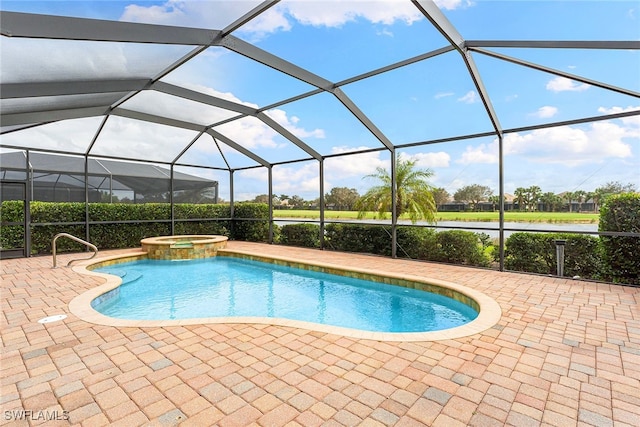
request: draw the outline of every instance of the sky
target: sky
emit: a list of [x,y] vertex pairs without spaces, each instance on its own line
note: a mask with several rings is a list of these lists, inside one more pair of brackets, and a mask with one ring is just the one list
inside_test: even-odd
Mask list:
[[[477,89],[459,52],[452,51],[392,71],[340,86],[342,90],[394,145],[400,146],[396,154],[434,172],[431,185],[444,188],[451,194],[466,185],[481,184],[499,192],[498,140],[494,135],[418,146],[419,142],[491,132],[493,127]],[[410,1],[294,1],[283,1],[235,31],[233,35],[334,83],[447,46],[447,42]],[[505,193],[513,193],[516,188],[537,185],[544,192],[591,191],[609,182],[632,183],[640,190],[640,114],[626,118],[506,133],[503,144]],[[440,0],[435,2],[465,40],[640,40],[640,4],[636,1],[547,1]],[[502,129],[506,130],[640,109],[639,98],[473,52],[472,56]],[[34,81],[89,77],[152,76],[190,51],[192,47],[14,39],[0,39],[2,82]],[[331,93],[323,93],[267,109],[267,115],[328,159],[324,163],[325,193],[334,187],[356,188],[362,195],[375,182],[365,178],[378,167],[389,168],[390,156],[386,149],[336,158],[331,155],[381,147],[381,143]],[[220,47],[211,47],[160,80],[260,109],[314,89],[310,85]],[[259,3],[247,1],[2,1],[2,10],[215,29],[222,29]],[[485,48],[490,51],[633,92],[640,93],[640,50]],[[194,132],[113,116],[91,150],[95,154],[171,161],[197,136]],[[94,136],[102,118],[87,118],[61,122],[0,136],[1,144],[85,151]],[[244,118],[214,128],[272,163],[310,157],[256,118]],[[145,91],[121,107],[208,125],[235,115],[223,110],[153,91]],[[319,165],[315,160],[273,166],[273,193],[312,199],[319,197]],[[225,158],[234,169],[256,165],[253,161],[206,136],[194,141],[179,163],[225,167]],[[234,200],[248,200],[267,191],[267,172],[263,167],[234,171]],[[182,167],[178,170],[220,180],[221,196],[228,201],[229,172]],[[20,111],[20,104],[4,101],[3,110]],[[66,100],[72,105],[89,102],[80,98]],[[123,94],[105,94],[105,100],[116,99]]]

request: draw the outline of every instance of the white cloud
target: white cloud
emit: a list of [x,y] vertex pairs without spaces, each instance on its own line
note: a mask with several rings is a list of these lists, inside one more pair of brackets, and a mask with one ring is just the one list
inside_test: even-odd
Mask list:
[[240,177],[254,179],[266,182],[268,179],[268,172],[267,168],[261,167],[256,168],[241,170],[237,172]]
[[161,4],[146,6],[144,2],[140,4],[131,4],[126,6],[120,20],[124,21],[150,23],[166,25],[173,25],[214,29],[221,29],[259,4],[258,0],[230,1],[195,1],[169,0]]
[[540,118],[548,118],[552,117],[556,115],[558,111],[558,108],[550,106],[544,106],[539,108],[536,112],[531,114],[533,115]]
[[402,152],[399,156],[401,159],[408,158],[416,162],[416,166],[424,168],[449,167],[450,161],[450,155],[445,152],[430,152],[426,153],[418,153],[409,155]]
[[455,94],[452,92],[438,92],[434,97],[435,99],[439,99],[441,98],[453,96]]
[[307,25],[333,27],[338,27],[356,19],[362,18],[376,24],[390,25],[397,21],[401,21],[409,24],[425,18],[411,2],[399,1],[334,1],[330,2],[324,1],[308,1],[296,0],[283,2],[279,6],[283,14],[288,14],[298,22]]
[[460,159],[455,162],[465,164],[474,164],[481,163],[490,164],[498,162],[498,146],[497,142],[489,144],[481,144],[477,146],[467,146],[465,151],[462,154]]
[[505,137],[505,155],[524,155],[533,161],[548,163],[561,163],[573,166],[586,163],[598,163],[607,158],[613,157],[624,158],[632,155],[631,146],[622,141],[625,132],[623,128],[611,122],[596,122],[583,129],[574,128],[569,126],[545,129],[540,129],[524,135],[514,134]]
[[[301,165],[282,165],[274,166],[272,170],[273,184],[273,192],[277,194],[299,195],[318,194],[319,188],[319,168],[317,162],[308,162]],[[260,183],[264,183],[268,180],[268,175],[265,168],[255,168],[239,171],[238,173],[242,179],[254,180]]]
[[564,77],[558,76],[548,82],[545,89],[555,92],[574,91],[583,91],[588,89],[591,85],[584,84],[580,84],[568,78]]
[[[374,24],[391,25],[397,22],[403,22],[408,25],[425,18],[411,2],[399,0],[383,1],[370,1],[356,0],[346,1],[336,0],[330,1],[302,0],[282,1],[243,26],[241,30],[258,36],[279,31],[289,31],[292,26],[291,20],[306,25],[332,27],[338,27],[358,19],[364,19]],[[125,21],[196,27],[214,29],[222,29],[260,3],[260,1],[194,1],[168,0],[159,5],[131,4],[126,7],[120,19]],[[442,9],[451,10],[474,5],[470,0],[436,0],[436,4]],[[381,35],[392,35],[388,30],[384,30]]]
[[[453,180],[449,183],[447,184],[447,188],[452,194],[457,190],[467,185],[470,185],[469,182],[459,178]],[[478,182],[474,182],[475,185]]]
[[309,138],[325,138],[325,133],[323,129],[319,129],[307,130],[297,125],[299,118],[295,116],[288,116],[285,110],[278,109],[273,109],[266,113],[269,117],[285,128],[300,139]]
[[474,2],[470,0],[435,0],[436,5],[438,5],[441,9],[452,10],[459,8],[470,7],[474,5]]
[[[625,108],[621,107],[616,107],[608,108],[602,107],[598,108],[598,112],[605,114],[615,114],[634,111],[640,111],[640,106],[629,106]],[[634,116],[626,117],[619,119],[624,124],[628,126],[640,128],[640,114]]]
[[[159,93],[152,91],[145,91],[124,104],[123,107],[186,121],[195,121],[200,124],[207,125],[238,115],[237,113]],[[259,119],[252,117],[246,117],[214,128],[231,139],[250,149],[262,147],[273,148],[283,148],[290,147],[290,144],[282,144],[277,141],[283,141],[275,131]],[[299,138],[325,138],[324,130],[318,129],[308,130],[298,125],[300,119],[295,116],[290,116],[283,109],[274,109],[267,112],[268,116],[277,122]],[[185,85],[185,87],[226,100],[251,107],[256,108],[255,104],[244,102],[231,93],[215,91],[215,89],[199,85]]]
[[279,147],[275,139],[279,134],[255,117],[245,117],[245,118],[233,121],[220,126],[213,128],[232,140],[240,143],[244,148],[255,149],[260,147],[273,148]]
[[457,99],[457,101],[465,103],[470,104],[477,102],[478,97],[475,91],[468,91],[464,96]]
[[285,166],[281,165],[273,168],[273,190],[277,193],[286,193],[290,195],[312,192],[318,192],[319,188],[319,167],[315,161],[310,163],[306,163],[302,166]]
[[377,31],[376,34],[379,35],[391,37],[395,37],[394,36],[393,32],[388,29],[389,28],[384,28],[384,29]]
[[134,110],[169,118],[205,125],[209,125],[226,119],[238,115],[238,113],[196,102],[154,91],[143,91],[122,104],[122,108]]
[[288,31],[291,29],[292,25],[282,11],[277,6],[271,8],[264,12],[254,19],[243,26],[240,31],[251,34],[250,38],[260,38],[267,34],[279,31]]
[[185,143],[191,140],[196,136],[197,132],[174,127],[114,116],[110,117],[92,149],[91,153],[126,157],[134,159],[146,159],[162,161],[172,161],[186,145]]
[[[570,166],[591,163],[599,163],[608,158],[628,158],[633,156],[631,145],[624,141],[625,138],[640,138],[639,129],[632,126],[620,125],[611,121],[602,121],[579,127],[563,126],[552,128],[540,129],[524,134],[517,133],[506,135],[504,139],[504,156],[523,156],[532,162],[545,163],[560,163]],[[498,142],[496,140],[489,144],[481,144],[477,146],[469,146],[457,162],[462,164],[483,163],[496,163],[498,159]]]
[[[334,182],[337,177],[343,178],[360,177],[374,173],[377,167],[389,169],[390,165],[389,161],[380,158],[382,151],[375,151],[364,153],[335,157],[330,157],[325,160],[325,178],[327,182]],[[367,147],[333,147],[331,151],[333,155],[345,153],[369,148]]]
[[207,86],[188,83],[186,82],[180,85],[188,89],[189,89],[209,95],[226,100],[253,108],[258,108],[258,105],[250,102],[243,101],[230,92],[221,92],[213,88]]

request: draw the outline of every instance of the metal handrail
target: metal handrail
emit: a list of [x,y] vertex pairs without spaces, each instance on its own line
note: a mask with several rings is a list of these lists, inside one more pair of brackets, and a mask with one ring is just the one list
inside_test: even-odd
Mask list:
[[89,248],[94,252],[92,256],[88,258],[76,259],[69,261],[68,266],[72,263],[76,261],[92,259],[98,254],[98,250],[96,246],[86,241],[67,233],[60,233],[55,235],[52,241],[53,266],[55,269],[57,265],[56,258],[56,242],[59,237],[66,237],[79,243],[83,244]]

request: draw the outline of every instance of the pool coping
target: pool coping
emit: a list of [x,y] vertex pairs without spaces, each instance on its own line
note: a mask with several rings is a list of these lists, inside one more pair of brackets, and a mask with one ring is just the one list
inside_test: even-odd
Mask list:
[[474,289],[451,282],[407,274],[400,274],[392,272],[374,271],[315,261],[305,261],[289,257],[278,256],[237,249],[221,249],[217,252],[223,256],[232,256],[294,266],[308,266],[315,270],[337,273],[354,273],[358,277],[389,278],[394,280],[414,282],[450,289],[471,299],[478,304],[479,314],[476,319],[464,325],[439,331],[398,333],[366,331],[283,318],[259,317],[214,317],[168,320],[131,320],[108,317],[95,310],[90,304],[94,299],[120,286],[122,281],[120,277],[93,271],[88,268],[92,265],[110,263],[114,264],[147,258],[147,253],[141,250],[133,250],[127,253],[79,262],[72,268],[74,272],[99,277],[105,280],[104,284],[98,286],[75,297],[69,304],[69,311],[82,320],[95,324],[118,327],[162,327],[207,324],[263,324],[297,328],[339,335],[352,338],[380,341],[437,341],[461,338],[482,332],[496,325],[502,316],[502,310],[495,300]]

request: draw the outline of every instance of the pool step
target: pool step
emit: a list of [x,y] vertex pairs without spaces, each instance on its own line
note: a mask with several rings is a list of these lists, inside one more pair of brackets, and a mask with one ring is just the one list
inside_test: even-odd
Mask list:
[[124,285],[133,282],[141,277],[142,277],[142,273],[134,270],[128,270],[130,271],[115,269],[114,270],[110,270],[106,272],[106,273],[120,277],[122,280],[122,285]]

